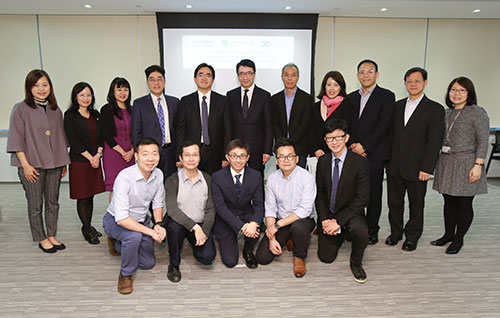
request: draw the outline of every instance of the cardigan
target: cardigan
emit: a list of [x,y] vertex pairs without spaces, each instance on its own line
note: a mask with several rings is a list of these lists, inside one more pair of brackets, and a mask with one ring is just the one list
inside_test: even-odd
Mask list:
[[115,139],[117,135],[116,127],[115,123],[114,118],[115,117],[112,112],[112,105],[108,103],[101,108],[100,114],[100,118],[103,138],[106,143],[112,148],[118,144]]
[[[71,161],[87,162],[88,161],[81,153],[88,151],[93,157],[96,153],[93,151],[91,134],[83,116],[76,110],[69,109],[64,113],[64,126],[70,147],[70,152],[69,152]],[[90,109],[90,116],[96,119],[97,138],[96,143],[96,148],[103,147],[103,142],[102,131],[100,121],[100,116],[97,110]]]

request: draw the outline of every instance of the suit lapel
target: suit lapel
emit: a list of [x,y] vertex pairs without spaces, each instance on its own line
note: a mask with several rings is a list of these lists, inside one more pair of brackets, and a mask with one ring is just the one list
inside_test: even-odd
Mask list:
[[347,149],[347,153],[342,167],[342,171],[340,175],[338,187],[336,196],[340,198],[342,190],[344,188],[343,186],[346,181],[351,170],[352,160],[350,160],[351,153]]
[[[425,105],[427,101],[427,99],[425,94],[419,103],[410,117],[406,125],[405,124],[405,128],[413,124],[413,122],[417,121],[420,115],[424,110],[425,112]],[[403,125],[404,123],[404,112],[406,111],[403,111]],[[405,107],[406,109],[406,105],[405,103]]]
[[[235,183],[234,185],[234,180],[231,173],[230,167],[226,168],[228,169],[225,168],[226,172],[225,173],[227,181],[227,185],[229,186],[231,193],[231,198],[234,198],[234,202],[237,203],[238,203],[238,199],[236,194]],[[240,195],[241,197],[241,192]]]
[[[292,106],[290,114],[290,118],[287,124],[288,127],[295,119],[298,110],[297,109],[298,106],[295,105],[301,105],[299,98],[300,100],[300,94],[299,89],[297,86],[296,90],[293,102],[292,101]],[[286,118],[286,106],[285,108],[285,120]],[[284,103],[283,103],[284,105],[286,104]]]
[[149,111],[151,115],[154,120],[152,120],[159,131],[161,132],[161,128],[158,117],[155,105],[155,101],[153,101],[151,94],[149,94],[149,98],[147,100],[149,101],[149,105],[147,106],[150,110]]

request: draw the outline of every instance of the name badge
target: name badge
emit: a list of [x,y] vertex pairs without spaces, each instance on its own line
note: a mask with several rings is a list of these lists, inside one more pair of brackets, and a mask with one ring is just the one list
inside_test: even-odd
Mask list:
[[450,154],[451,152],[451,147],[449,146],[442,146],[441,152],[443,153]]

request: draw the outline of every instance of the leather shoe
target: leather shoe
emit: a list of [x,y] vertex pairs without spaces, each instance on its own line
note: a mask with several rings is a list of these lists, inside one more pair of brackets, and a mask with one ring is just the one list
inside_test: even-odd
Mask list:
[[294,249],[294,244],[292,239],[290,239],[286,241],[286,247],[288,251],[293,251]]
[[386,238],[385,243],[386,245],[393,246],[398,244],[398,243],[401,239],[402,238],[397,238],[394,236],[390,235]]
[[369,245],[375,245],[378,241],[378,234],[376,233],[369,233],[369,237],[368,242]]
[[294,265],[293,267],[294,275],[298,278],[299,278],[303,277],[306,273],[306,269],[305,260],[302,258],[301,258],[294,256],[294,260],[293,261]]
[[350,267],[355,281],[359,283],[364,283],[367,281],[367,277],[366,273],[361,265],[353,265],[351,262]]
[[417,247],[417,243],[412,242],[407,240],[406,239],[402,246],[402,250],[409,251],[414,251]]
[[98,231],[97,231],[95,227],[91,226],[91,231],[94,235],[98,237],[102,237],[102,233]]
[[462,244],[458,243],[454,244],[453,241],[448,247],[445,252],[447,254],[458,254],[461,249],[463,245],[463,242]]
[[124,294],[128,294],[132,293],[133,289],[133,277],[131,276],[122,276],[121,272],[120,272],[117,289],[119,293]]
[[55,245],[57,244],[53,244],[56,249],[59,250],[63,250],[67,247],[61,242],[61,244]]
[[181,279],[181,273],[178,266],[169,265],[168,268],[167,277],[171,282],[176,283],[180,281]]
[[84,225],[81,229],[83,235],[85,239],[86,240],[87,240],[89,244],[94,244],[92,245],[99,244],[100,242],[98,238],[97,235],[92,232],[91,228],[85,228],[85,226]]
[[430,244],[436,246],[443,246],[449,242],[452,241],[452,238],[448,239],[444,237],[441,237],[441,238],[431,241]]
[[119,256],[122,254],[118,252],[117,252],[115,248],[116,244],[116,239],[112,238],[108,236],[107,239],[109,253],[114,256]]
[[258,264],[254,255],[251,251],[249,252],[247,252],[243,251],[243,257],[245,260],[247,268],[254,269],[258,267]]
[[38,245],[41,250],[46,253],[53,253],[57,252],[57,248],[54,246],[50,248],[47,248],[47,249],[42,246],[40,242],[39,245]]

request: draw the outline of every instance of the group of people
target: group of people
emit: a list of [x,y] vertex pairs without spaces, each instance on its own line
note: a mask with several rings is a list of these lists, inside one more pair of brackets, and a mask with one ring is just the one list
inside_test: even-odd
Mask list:
[[[238,236],[244,237],[242,254],[247,267],[253,269],[269,263],[286,249],[293,252],[293,273],[297,278],[306,275],[306,258],[312,231],[316,228],[318,236],[318,257],[322,262],[332,263],[345,239],[352,242],[350,265],[355,281],[363,283],[368,279],[361,262],[367,244],[377,244],[382,203],[384,168],[387,176],[390,234],[384,242],[392,247],[405,237],[402,250],[414,251],[423,230],[423,212],[428,179],[434,174],[434,189],[443,194],[445,234],[430,243],[439,247],[449,243],[445,253],[455,254],[462,248],[464,237],[473,220],[472,202],[475,195],[487,192],[484,165],[488,144],[489,120],[485,110],[478,106],[474,86],[468,78],[458,77],[450,83],[445,98],[448,110],[426,97],[427,71],[419,67],[410,68],[403,76],[408,96],[396,102],[394,93],[377,85],[378,65],[372,60],[362,60],[356,68],[361,87],[348,95],[342,74],[333,70],[324,76],[316,104],[311,95],[297,87],[300,69],[291,62],[282,68],[283,90],[274,95],[255,85],[256,69],[253,61],[244,58],[235,66],[240,86],[222,95],[211,90],[215,77],[215,69],[204,62],[193,72],[197,91],[180,99],[165,94],[165,70],[156,64],[146,68],[145,74],[150,93],[131,102],[130,84],[125,78],[115,77],[110,86],[106,105],[97,111],[92,87],[87,83],[76,83],[71,93],[71,104],[64,116],[57,104],[49,75],[44,70],[33,70],[26,77],[24,101],[15,105],[12,111],[7,149],[25,190],[32,236],[44,252],[53,253],[66,247],[56,237],[60,181],[69,163],[70,197],[76,200],[84,238],[91,244],[98,244],[101,233],[92,226],[93,196],[109,190],[109,205],[102,222],[111,255],[122,255],[118,291],[125,294],[133,291],[133,276],[138,268],[149,269],[155,265],[154,243],[167,239],[170,259],[167,277],[172,283],[181,281],[181,251],[186,237],[192,248],[195,259],[205,265],[211,264],[216,256],[216,239],[222,261],[228,267],[237,266],[239,257]],[[277,168],[263,184],[264,167],[274,153]],[[306,168],[308,156],[318,158],[315,177]],[[404,224],[404,197],[408,193],[410,219]],[[42,214],[45,201],[45,226]]]

